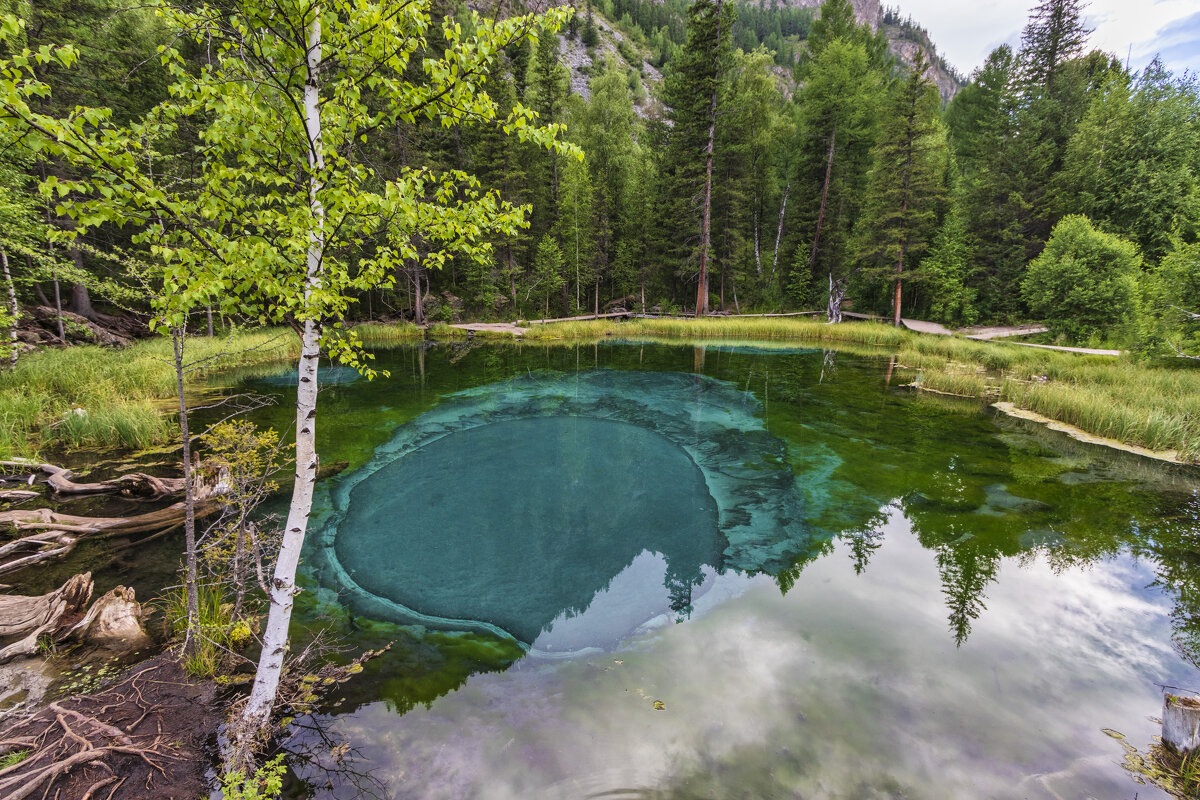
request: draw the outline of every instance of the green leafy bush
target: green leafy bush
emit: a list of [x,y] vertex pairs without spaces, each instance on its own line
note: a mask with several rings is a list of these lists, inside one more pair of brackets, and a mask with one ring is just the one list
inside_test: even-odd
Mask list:
[[279,797],[282,790],[283,777],[286,771],[282,755],[278,755],[256,770],[252,776],[247,777],[241,772],[228,773],[222,776],[222,800],[273,800]]
[[1086,217],[1071,214],[1056,225],[1044,250],[1029,266],[1021,287],[1023,298],[1034,315],[1044,320],[1053,333],[1062,335],[1074,341],[1093,339],[1108,340],[1126,335],[1133,330],[1139,301],[1138,281],[1143,257],[1135,244],[1116,235],[1097,231]]

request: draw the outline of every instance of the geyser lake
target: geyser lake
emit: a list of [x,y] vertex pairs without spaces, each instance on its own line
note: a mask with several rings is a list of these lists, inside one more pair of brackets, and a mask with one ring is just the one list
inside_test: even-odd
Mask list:
[[[1200,620],[1195,582],[1200,561],[1199,473],[1082,443],[970,403],[901,387],[914,377],[882,355],[745,345],[682,346],[617,342],[563,347],[461,344],[380,351],[374,366],[391,374],[368,381],[334,368],[320,402],[318,438],[324,464],[346,462],[345,470],[318,485],[295,627],[297,636],[326,627],[353,651],[394,643],[316,714],[298,719],[284,744],[296,776],[290,796],[433,798],[1165,798],[1125,773],[1117,730],[1143,750],[1157,732],[1163,685],[1200,689],[1193,651]],[[288,429],[295,379],[281,375],[243,379],[238,389],[276,392],[281,404],[257,413],[257,422]]]

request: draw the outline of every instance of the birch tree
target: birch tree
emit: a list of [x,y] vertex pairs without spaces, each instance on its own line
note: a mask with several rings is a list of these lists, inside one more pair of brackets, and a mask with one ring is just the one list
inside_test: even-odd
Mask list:
[[[176,299],[175,314],[203,304],[250,312],[263,322],[288,322],[300,330],[294,488],[270,591],[270,605],[255,682],[240,718],[233,727],[227,769],[245,768],[265,735],[286,655],[298,565],[318,471],[315,442],[319,360],[323,350],[332,358],[367,371],[366,359],[340,322],[357,292],[391,284],[397,266],[409,261],[438,268],[455,254],[486,256],[488,236],[512,236],[524,223],[526,207],[513,207],[465,172],[406,167],[381,175],[366,158],[371,142],[391,136],[398,124],[427,119],[443,125],[490,124],[523,140],[578,156],[578,149],[558,141],[559,125],[539,126],[536,114],[518,103],[503,116],[484,87],[491,64],[501,50],[528,36],[556,30],[570,13],[565,8],[498,21],[473,18],[469,34],[451,17],[434,27],[428,0],[240,0],[229,4],[158,8],[175,30],[213,49],[211,62],[195,70],[176,49],[160,54],[172,77],[171,97],[133,125],[115,127],[107,110],[79,108],[61,120],[38,114],[27,105],[29,91],[42,91],[31,71],[18,66],[0,86],[0,120],[21,130],[36,145],[89,171],[80,180],[46,182],[42,190],[57,197],[80,233],[103,224],[140,225],[139,240],[161,264],[164,290]],[[156,145],[189,128],[199,145],[188,155],[186,171],[148,173]]]

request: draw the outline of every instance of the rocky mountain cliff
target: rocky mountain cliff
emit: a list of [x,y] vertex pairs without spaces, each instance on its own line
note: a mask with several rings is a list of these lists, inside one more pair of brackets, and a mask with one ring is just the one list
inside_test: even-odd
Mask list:
[[[886,11],[879,0],[851,0],[858,23],[870,25],[874,30],[883,29],[888,41],[890,50],[901,62],[910,67],[915,63],[918,50],[923,50],[930,65],[928,75],[937,86],[943,102],[948,102],[966,82],[938,55],[935,47],[927,32],[909,17],[901,19],[897,11],[890,9]],[[822,0],[783,0],[783,4],[791,7],[819,9]]]

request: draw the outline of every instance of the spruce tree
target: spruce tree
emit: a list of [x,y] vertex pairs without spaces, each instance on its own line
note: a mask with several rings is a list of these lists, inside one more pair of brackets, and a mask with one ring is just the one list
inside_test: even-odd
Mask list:
[[1025,230],[1030,216],[1029,204],[1023,198],[1025,164],[1017,157],[1018,118],[1017,59],[1007,45],[994,49],[971,83],[953,99],[945,115],[958,174],[958,203],[965,228],[967,263],[972,265],[963,280],[976,293],[978,310],[984,319],[998,319],[1018,314],[1021,307],[1020,293],[1013,291],[1027,262]]
[[1092,31],[1084,27],[1082,20],[1084,0],[1046,0],[1031,10],[1028,22],[1023,32],[1021,46],[1022,78],[1029,90],[1035,93],[1050,92],[1063,64],[1082,55],[1087,38]]
[[599,37],[595,25],[591,0],[587,0],[586,9],[586,20],[582,36],[582,43],[588,48],[593,48],[599,43]]
[[666,129],[667,149],[663,163],[664,191],[661,222],[676,230],[693,231],[698,235],[679,235],[665,242],[667,252],[663,254],[685,280],[698,272],[697,313],[703,313],[707,302],[706,274],[711,215],[711,171],[717,115],[716,103],[722,72],[728,65],[734,12],[732,5],[721,0],[696,0],[688,9],[687,42],[670,65],[663,92],[671,125]]
[[794,304],[809,303],[812,286],[825,286],[831,274],[835,280],[849,268],[847,246],[860,209],[870,162],[870,151],[874,141],[883,85],[882,74],[872,66],[864,45],[839,37],[827,45],[806,68],[806,81],[799,94],[798,139],[794,157],[797,168],[793,177],[795,200],[792,205],[792,225],[799,235],[792,237],[794,248],[803,248],[806,257],[792,261],[786,277],[786,289]]
[[944,131],[939,120],[939,96],[936,88],[926,75],[928,64],[920,52],[910,76],[891,96],[884,108],[879,137],[873,151],[873,165],[856,242],[859,256],[867,266],[867,275],[893,284],[893,318],[896,325],[900,324],[903,281],[910,276],[914,262],[927,247],[936,225],[939,210],[946,196],[945,178],[947,151]]
[[[558,36],[547,35],[538,39],[529,69],[529,83],[526,91],[528,106],[537,112],[539,123],[545,125],[562,123],[564,116],[564,106],[570,91],[570,76],[560,57]],[[552,228],[556,217],[559,198],[559,176],[561,164],[557,155],[542,148],[526,147],[529,181],[526,190],[533,209],[528,240],[533,243]]]

